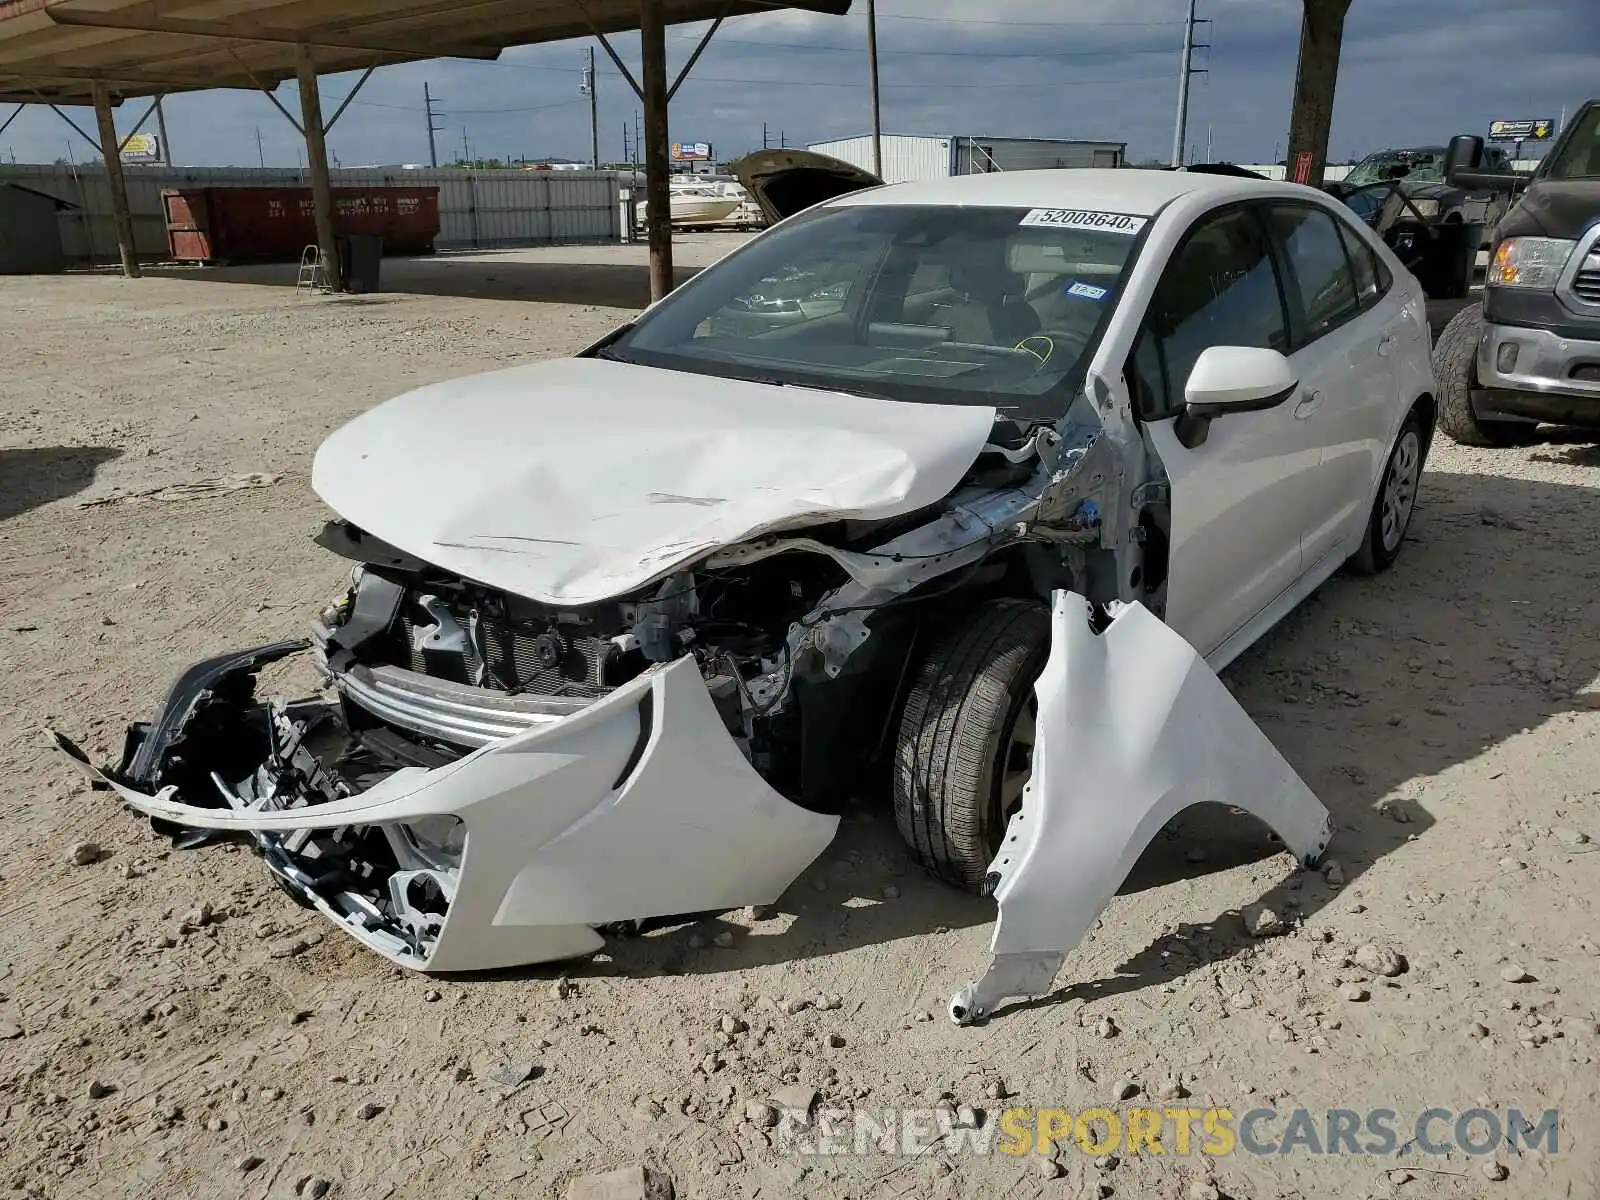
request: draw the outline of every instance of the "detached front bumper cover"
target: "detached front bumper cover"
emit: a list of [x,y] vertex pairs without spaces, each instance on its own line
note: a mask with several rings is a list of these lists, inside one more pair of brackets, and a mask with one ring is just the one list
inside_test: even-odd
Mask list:
[[1268,825],[1303,864],[1315,863],[1330,840],[1330,815],[1192,647],[1141,605],[1123,606],[1102,634],[1093,632],[1089,603],[1075,593],[1057,592],[1054,603],[1051,652],[1037,685],[1037,731],[1032,776],[989,874],[999,909],[986,972],[951,998],[950,1015],[960,1025],[982,1020],[1007,998],[1047,994],[1065,958],[1112,899],[1143,851],[1171,818],[1195,804],[1215,802],[1243,809]]
[[[484,970],[558,960],[592,952],[604,944],[596,928],[615,922],[772,903],[833,838],[838,819],[801,810],[769,788],[729,737],[692,657],[650,670],[577,714],[498,741],[437,768],[401,767],[368,790],[322,802],[274,795],[222,808],[180,801],[177,788],[126,769],[109,775],[91,765],[82,751],[57,734],[56,743],[93,779],[112,788],[130,808],[181,827],[254,835],[267,854],[268,865],[295,896],[322,912],[357,940],[403,966],[435,972]],[[387,842],[387,905],[374,906],[371,893],[302,854],[316,837],[356,829]],[[289,753],[287,743],[335,711],[331,703],[313,701],[284,706],[253,705],[242,714],[250,726],[274,725],[273,753]],[[210,661],[234,666],[210,678],[208,694],[249,675],[283,646]],[[177,687],[146,739],[189,736]],[[232,791],[224,777],[216,785],[224,797]]]

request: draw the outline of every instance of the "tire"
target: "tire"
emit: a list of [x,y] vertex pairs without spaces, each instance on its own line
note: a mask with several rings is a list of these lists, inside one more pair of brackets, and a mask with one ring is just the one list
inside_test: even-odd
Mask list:
[[904,840],[924,867],[943,880],[979,895],[1005,827],[1001,790],[1014,803],[1031,766],[1033,687],[1049,653],[1050,610],[1035,601],[995,600],[979,606],[941,636],[918,666],[901,716],[895,750],[893,788],[896,823]]
[[1507,447],[1530,444],[1536,437],[1536,427],[1530,423],[1480,420],[1472,408],[1471,394],[1476,385],[1476,356],[1483,329],[1482,306],[1473,304],[1459,311],[1441,333],[1433,349],[1432,357],[1438,392],[1438,424],[1457,443],[1472,446]]
[[1351,559],[1351,565],[1359,574],[1376,575],[1388,569],[1398,557],[1413,514],[1428,446],[1429,432],[1420,413],[1414,408],[1403,424],[1387,459],[1361,547]]

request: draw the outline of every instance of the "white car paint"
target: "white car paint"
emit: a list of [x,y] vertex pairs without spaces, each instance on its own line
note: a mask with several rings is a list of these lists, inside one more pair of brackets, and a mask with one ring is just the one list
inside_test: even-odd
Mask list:
[[765,533],[831,519],[883,519],[917,511],[952,492],[988,440],[996,415],[991,407],[912,404],[668,371],[596,359],[568,359],[526,365],[440,383],[396,398],[356,418],[327,439],[315,456],[312,485],[329,507],[368,533],[447,571],[545,604],[579,606],[624,595],[712,551]]
[[[420,824],[441,818],[460,820],[466,831],[458,862],[422,867],[452,901],[442,930],[425,953],[322,903],[317,906],[343,930],[401,966],[434,972],[489,969],[570,958],[602,947],[594,926],[634,919],[771,903],[832,840],[839,818],[806,812],[781,797],[753,770],[723,727],[691,657],[640,676],[568,719],[499,741],[437,770],[404,769],[370,790],[338,801],[292,810],[202,808],[128,788],[74,758],[96,782],[112,787],[127,805],[148,816],[206,830],[291,832],[363,825],[382,829],[395,840]],[[646,704],[653,715],[641,729]]]
[[951,1017],[962,1025],[983,1019],[1005,998],[1047,993],[1065,957],[1107,906],[1145,848],[1169,821],[1195,804],[1214,803],[1239,807],[1270,827],[1298,859],[1309,864],[1321,857],[1331,837],[1330,815],[1188,643],[1139,604],[1122,608],[1102,635],[1091,632],[1091,607],[1080,595],[1058,591],[1054,599],[1050,656],[1035,688],[1038,703],[1033,774],[991,869],[999,909],[986,972],[951,999]]
[[[1090,634],[1079,597],[1057,594],[1050,663],[1040,681],[1038,761],[1028,798],[995,868],[1001,877],[992,973],[964,1003],[969,1016],[1004,996],[1047,990],[1064,954],[1109,899],[1146,843],[1171,816],[1191,804],[1216,799],[1255,813],[1307,861],[1326,845],[1326,813],[1211,674],[1257,639],[1357,549],[1393,438],[1414,399],[1431,390],[1421,290],[1381,243],[1353,224],[1395,275],[1393,305],[1293,361],[1299,394],[1271,411],[1223,414],[1193,450],[1180,445],[1171,420],[1136,422],[1123,370],[1163,266],[1194,221],[1233,201],[1279,197],[1344,212],[1310,189],[1176,171],[1019,172],[862,191],[830,203],[846,205],[954,204],[1097,210],[1147,217],[1144,246],[1088,366],[1083,393],[1051,439],[1035,439],[1039,481],[1034,491],[966,489],[929,528],[898,534],[887,552],[856,561],[847,603],[793,632],[789,647],[846,656],[864,639],[856,613],[1026,534],[1047,501],[1069,507],[1098,487],[1115,495],[1097,529],[1071,536],[1122,563],[1134,544],[1132,490],[1152,480],[1170,483],[1173,525],[1166,625],[1128,603],[1101,637]],[[423,389],[364,416],[331,437],[318,454],[313,484],[333,509],[368,532],[443,569],[539,602],[578,605],[625,595],[688,563],[752,561],[772,551],[751,539],[840,516],[885,517],[915,512],[954,493],[991,431],[991,408],[903,404],[587,360],[515,369]],[[720,723],[692,658],[682,657],[572,714],[494,743],[442,769],[400,771],[370,792],[302,810],[226,812],[112,785],[138,811],[191,826],[292,832],[357,821],[396,831],[411,821],[455,817],[467,824],[467,851],[452,885],[460,903],[428,957],[379,939],[324,903],[322,910],[379,952],[429,970],[484,968],[587,952],[605,921],[771,901],[828,842],[835,824],[783,802],[754,772]],[[657,717],[637,770],[624,770],[646,693]],[[1389,355],[1366,343],[1368,325],[1396,333]],[[774,680],[762,677],[749,690],[770,696]]]

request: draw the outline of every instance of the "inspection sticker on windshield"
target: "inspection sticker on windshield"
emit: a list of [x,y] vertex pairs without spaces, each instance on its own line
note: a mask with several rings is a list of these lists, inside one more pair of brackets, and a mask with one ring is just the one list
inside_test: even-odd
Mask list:
[[1109,212],[1052,208],[1038,208],[1030,211],[1019,223],[1023,226],[1027,226],[1106,231],[1131,236],[1137,235],[1147,223],[1147,218],[1128,214]]
[[1065,289],[1065,294],[1094,301],[1102,301],[1108,294],[1108,289],[1083,282],[1078,280]]

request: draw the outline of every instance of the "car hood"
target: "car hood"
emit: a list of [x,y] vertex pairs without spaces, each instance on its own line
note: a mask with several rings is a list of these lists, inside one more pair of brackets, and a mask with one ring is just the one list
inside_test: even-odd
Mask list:
[[521,366],[437,384],[396,398],[357,418],[328,438],[315,457],[312,483],[319,496],[341,517],[383,541],[452,573],[541,603],[576,607],[626,595],[708,553],[769,531],[844,519],[889,519],[929,506],[955,490],[988,440],[997,414],[992,407],[902,403],[837,393],[697,375],[595,359],[571,359]]
[[1600,218],[1600,179],[1579,179],[1575,180],[1536,180],[1525,192],[1503,221],[1499,231],[1500,237],[1531,235],[1571,239],[1579,237]]
[[849,193],[883,185],[883,180],[863,169],[844,161],[810,151],[782,149],[769,149],[753,153],[731,164],[729,168],[754,199],[770,223],[776,223],[816,205]]

